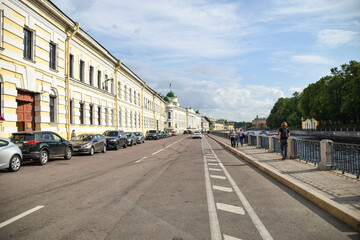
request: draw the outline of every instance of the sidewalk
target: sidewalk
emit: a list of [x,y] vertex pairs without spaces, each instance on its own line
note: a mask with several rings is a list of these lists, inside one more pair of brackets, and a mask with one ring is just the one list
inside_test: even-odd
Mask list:
[[226,148],[277,180],[311,201],[326,211],[333,215],[353,228],[359,231],[360,217],[360,180],[351,175],[344,175],[337,171],[319,171],[315,165],[309,164],[297,159],[285,160],[281,160],[281,156],[276,153],[270,153],[263,149],[257,149],[256,147],[245,144],[241,147],[236,148],[232,148],[230,144],[230,140],[210,134],[208,136],[212,138]]

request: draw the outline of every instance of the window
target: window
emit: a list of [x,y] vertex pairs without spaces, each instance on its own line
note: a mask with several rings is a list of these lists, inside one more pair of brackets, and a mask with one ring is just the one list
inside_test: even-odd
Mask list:
[[126,84],[124,88],[125,94],[125,100],[127,100],[127,88]]
[[171,119],[171,112],[168,112],[168,119]]
[[52,43],[49,43],[49,67],[52,69],[56,70],[56,44]]
[[121,127],[122,122],[121,124],[122,121],[121,110],[119,110],[119,117],[118,115],[119,121],[119,126]]
[[79,117],[80,121],[80,124],[84,124],[84,103],[80,103],[79,113],[80,113]]
[[111,82],[111,93],[114,93],[114,81],[113,80],[109,81]]
[[132,89],[130,87],[129,91],[130,101],[132,104]]
[[119,80],[118,85],[118,97],[120,97],[121,93],[121,83]]
[[69,57],[69,74],[71,78],[74,78],[74,55],[70,54]]
[[137,113],[135,111],[134,115],[134,119],[135,127],[137,127]]
[[81,60],[80,61],[80,67],[79,71],[80,69],[79,75],[80,81],[83,82],[85,81],[84,76],[85,62]]
[[112,108],[111,113],[111,125],[114,126],[114,111]]
[[89,108],[90,123],[90,125],[93,125],[93,105],[90,105]]
[[137,94],[136,96],[136,91],[134,89],[134,103],[136,106],[136,100]]
[[100,127],[101,123],[101,108],[99,105],[98,110],[98,124]]
[[105,108],[105,125],[108,125],[108,110],[109,109]]
[[50,96],[49,106],[50,110],[50,123],[54,123],[55,121],[55,96],[51,95]]
[[[4,120],[3,117],[3,111],[2,113],[3,104],[2,99],[3,91],[2,87],[3,89],[3,85],[1,77],[0,78],[0,120]],[[0,12],[1,14],[1,10]]]
[[33,54],[32,55],[33,49],[33,45],[32,47],[33,41],[33,34],[31,30],[24,28],[24,38],[23,42],[24,46],[24,50],[23,54],[24,58],[26,58],[32,60]]
[[140,97],[140,93],[138,93],[138,105],[141,106],[140,100],[141,101]]
[[105,80],[104,78],[105,83],[104,81],[105,85],[104,89],[107,91],[108,91],[108,83],[107,78],[108,80],[108,76],[109,75],[105,74]]
[[94,75],[93,77],[94,73],[94,67],[92,66],[90,66],[89,73],[89,83],[92,87],[94,84]]
[[3,32],[2,34],[3,30],[3,12],[4,11],[0,10],[0,48],[4,47],[3,46]]
[[101,72],[102,71],[98,70],[98,88],[101,89]]
[[73,121],[73,100],[70,100],[70,111],[69,109],[70,113],[70,124],[71,124],[75,123]]

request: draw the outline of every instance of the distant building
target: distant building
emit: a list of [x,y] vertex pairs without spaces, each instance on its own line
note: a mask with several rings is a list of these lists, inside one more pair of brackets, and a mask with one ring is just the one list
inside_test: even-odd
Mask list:
[[258,127],[256,128],[261,127],[266,127],[266,118],[260,118],[259,119],[258,114],[255,119],[252,121],[252,125]]
[[174,130],[178,132],[182,132],[187,129],[194,130],[201,130],[202,122],[202,117],[200,113],[196,111],[191,108],[184,108],[180,106],[177,96],[174,92],[170,91],[164,98],[166,105],[166,120],[165,125],[167,130]]
[[316,129],[318,125],[318,121],[314,119],[305,119],[307,120],[302,119],[302,129],[312,130],[313,129],[315,130]]

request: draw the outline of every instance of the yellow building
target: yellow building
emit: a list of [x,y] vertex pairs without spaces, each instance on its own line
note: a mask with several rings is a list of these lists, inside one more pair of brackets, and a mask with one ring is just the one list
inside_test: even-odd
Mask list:
[[312,130],[316,130],[316,129],[318,125],[318,121],[317,121],[314,119],[302,119],[302,129]]
[[150,129],[163,129],[165,118],[165,101],[141,79],[119,60],[110,53],[94,39],[80,28],[80,24],[75,22],[58,9],[51,1],[22,1],[2,0],[0,15],[0,54],[0,137],[9,137],[12,132],[23,131],[46,130],[54,131],[66,138],[70,139],[70,130],[75,129],[77,133],[86,132],[102,132],[109,129],[122,129],[126,131],[140,131],[145,132]]

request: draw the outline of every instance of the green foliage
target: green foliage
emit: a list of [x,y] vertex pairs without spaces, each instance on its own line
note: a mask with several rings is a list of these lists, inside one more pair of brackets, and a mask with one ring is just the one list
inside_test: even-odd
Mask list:
[[360,63],[355,61],[350,61],[349,64],[345,64],[341,65],[341,69],[333,68],[331,70],[331,75],[322,78],[314,84],[310,84],[307,88],[306,87],[300,96],[299,106],[303,119],[313,118],[324,123],[330,124],[334,122],[341,124],[346,123],[352,123],[359,122],[360,114]]
[[281,123],[285,121],[287,122],[289,127],[292,128],[300,128],[301,126],[301,115],[300,111],[298,107],[299,97],[300,96],[298,92],[295,92],[292,98],[279,98],[273,107],[268,118],[267,119],[267,126],[270,128],[275,129],[281,126]]

